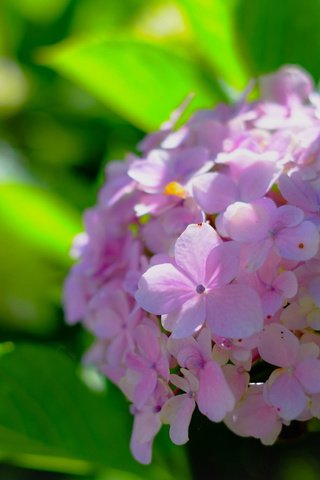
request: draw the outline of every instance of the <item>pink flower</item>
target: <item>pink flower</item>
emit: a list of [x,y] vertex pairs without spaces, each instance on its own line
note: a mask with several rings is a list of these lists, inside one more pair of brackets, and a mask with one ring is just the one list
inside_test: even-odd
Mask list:
[[133,162],[128,171],[129,176],[137,182],[142,190],[149,193],[163,193],[167,185],[174,182],[185,185],[194,174],[209,170],[213,163],[212,161],[208,161],[208,151],[202,147],[192,147],[192,148],[172,150],[152,150],[148,155],[146,159],[139,159]]
[[276,440],[282,428],[282,422],[276,408],[267,403],[264,399],[263,394],[263,385],[252,385],[233,411],[227,415],[224,421],[229,428],[238,435],[245,437],[251,436],[260,439],[264,445],[272,445]]
[[280,256],[287,259],[300,261],[309,259],[316,255],[319,247],[319,234],[314,224],[309,221],[304,221],[304,216],[303,211],[294,206],[286,205],[277,208],[274,202],[268,198],[264,198],[250,203],[236,202],[229,206],[223,214],[217,219],[218,231],[222,235],[244,244],[249,244],[249,258],[251,250],[251,260],[255,259],[256,268],[263,264],[272,249]]
[[134,421],[130,444],[130,448],[134,458],[143,464],[147,464],[151,463],[152,455],[152,446],[154,438],[161,428],[161,410],[167,399],[172,395],[170,389],[162,382],[158,382],[153,395],[149,397],[147,403],[140,409],[133,407],[131,410],[134,416]]
[[217,422],[221,421],[228,411],[232,410],[234,406],[234,397],[224,376],[221,366],[212,359],[212,354],[211,335],[209,329],[204,328],[200,333],[196,341],[193,337],[183,340],[177,340],[170,338],[168,345],[168,349],[176,358],[182,367],[189,370],[195,375],[198,380],[197,402],[200,412],[207,416],[211,420]]
[[256,200],[264,196],[274,182],[278,174],[279,168],[277,165],[278,154],[274,151],[258,154],[242,148],[239,148],[228,154],[220,154],[217,160],[218,164],[226,168],[226,172],[212,172],[196,177],[192,183],[193,187],[194,197],[206,213],[216,213],[224,211],[228,206],[238,201],[249,202]]
[[185,378],[177,375],[171,375],[170,380],[172,384],[176,386],[185,393],[172,397],[166,401],[161,412],[161,419],[163,423],[170,424],[169,434],[172,442],[180,446],[189,440],[188,433],[189,426],[193,412],[196,406],[196,402],[195,400],[199,386],[199,380],[189,371],[182,368],[181,372]]
[[279,324],[270,324],[265,329],[261,336],[258,348],[261,357],[266,361],[281,368],[274,371],[268,381],[266,382],[264,391],[266,400],[277,409],[281,418],[289,421],[298,417],[306,407],[308,399],[308,394],[313,394],[320,393],[320,361],[318,357],[320,350],[314,343],[300,345],[298,340],[293,333],[285,327]]
[[[234,105],[219,104],[216,108],[198,111],[182,126],[176,124],[189,100],[185,102],[158,131],[147,136],[139,145],[143,155],[129,154],[121,164],[113,162],[106,169],[107,178],[99,194],[97,205],[84,214],[85,233],[77,237],[72,252],[77,262],[66,281],[64,295],[66,314],[68,323],[81,322],[96,339],[84,358],[118,386],[130,401],[134,422],[130,446],[134,457],[142,463],[151,463],[153,439],[164,422],[170,425],[169,434],[173,442],[180,445],[188,440],[189,426],[195,407],[213,422],[223,421],[237,435],[258,437],[267,446],[275,441],[284,425],[295,419],[305,421],[320,416],[320,254],[319,246],[320,170],[320,95],[313,91],[312,79],[298,67],[287,66],[260,80],[262,98],[251,103],[247,101],[250,85]],[[270,378],[263,377],[263,372],[272,370]],[[257,374],[261,374],[262,382],[256,385]]]
[[239,249],[236,243],[232,242],[223,243],[212,227],[207,224],[203,223],[198,225],[189,225],[176,242],[174,262],[156,265],[147,270],[141,278],[136,296],[137,301],[142,308],[154,314],[168,314],[162,323],[166,329],[173,332],[173,337],[182,338],[192,334],[197,331],[206,320],[213,334],[234,338],[248,337],[262,328],[262,313],[260,300],[255,291],[244,285],[232,283],[239,271]]
[[154,392],[159,378],[169,381],[169,365],[168,356],[161,346],[161,334],[157,335],[154,330],[148,325],[139,325],[135,330],[136,348],[137,352],[128,352],[126,360],[128,369],[127,376],[131,378],[128,380],[134,384],[132,400],[137,408],[140,409],[146,403],[148,399]]

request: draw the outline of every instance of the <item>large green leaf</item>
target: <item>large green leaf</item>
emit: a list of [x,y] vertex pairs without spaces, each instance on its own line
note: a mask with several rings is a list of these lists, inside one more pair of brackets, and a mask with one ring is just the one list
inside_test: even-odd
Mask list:
[[62,14],[63,11],[66,7],[70,0],[46,0],[46,2],[39,0],[7,0],[11,7],[13,6],[21,15],[30,20],[37,23],[48,22],[53,21]]
[[[142,467],[133,460],[129,452],[130,421],[128,411],[128,406],[120,393],[109,385],[106,393],[93,393],[81,381],[76,373],[76,364],[63,352],[46,347],[26,344],[13,346],[4,344],[0,362],[0,455],[10,461],[40,468],[50,468],[54,470],[83,472],[100,467],[114,468],[119,471],[132,472],[144,479],[164,480],[183,479],[188,478],[185,461],[179,449],[177,457],[177,465],[165,463],[171,459],[165,451],[158,452],[155,464],[151,467]],[[182,467],[180,476],[178,466]]]
[[320,72],[319,52],[320,48],[320,0],[261,0],[257,1],[251,0],[241,0],[237,13],[237,25],[238,37],[254,71],[257,74],[277,69],[280,65],[291,63],[302,65],[318,79]]
[[237,47],[233,22],[234,18],[235,0],[177,0],[186,14],[195,35],[195,48],[199,50],[214,70],[218,76],[224,80],[230,85],[242,89],[246,86],[250,77],[243,60]]
[[35,247],[44,253],[49,254],[52,259],[57,259],[64,264],[68,264],[68,254],[73,237],[82,229],[79,214],[63,201],[45,189],[31,184],[15,183],[0,183],[0,216],[1,222],[6,224],[13,230],[14,230],[20,239]]
[[214,103],[224,98],[222,91],[213,80],[210,87],[201,76],[201,72],[198,66],[189,59],[158,45],[135,40],[116,40],[115,39],[80,43],[71,42],[58,45],[50,49],[42,51],[42,61],[81,85],[119,114],[137,126],[145,130],[156,130],[162,122],[167,120],[172,110],[179,106],[190,93],[196,94],[192,105],[194,109],[201,107],[210,107]]

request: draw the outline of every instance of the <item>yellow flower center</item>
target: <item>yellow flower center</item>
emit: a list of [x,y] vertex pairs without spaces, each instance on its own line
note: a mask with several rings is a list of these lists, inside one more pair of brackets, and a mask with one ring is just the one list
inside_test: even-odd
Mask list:
[[164,194],[167,195],[173,195],[184,199],[185,198],[187,197],[187,193],[186,191],[180,183],[174,181],[167,184],[164,189]]

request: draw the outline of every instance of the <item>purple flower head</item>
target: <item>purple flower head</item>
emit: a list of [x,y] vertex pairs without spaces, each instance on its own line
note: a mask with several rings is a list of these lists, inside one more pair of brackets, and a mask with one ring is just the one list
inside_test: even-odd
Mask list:
[[[307,421],[314,417],[320,418],[320,233],[320,95],[315,92],[311,76],[295,66],[286,66],[260,80],[261,98],[250,103],[247,99],[250,85],[236,103],[196,112],[185,124],[181,125],[181,114],[189,102],[188,98],[159,130],[147,136],[139,145],[142,155],[128,154],[124,162],[111,162],[106,169],[106,180],[99,194],[97,204],[84,215],[85,232],[76,238],[72,251],[76,261],[65,284],[64,299],[67,321],[71,324],[79,322],[96,338],[85,356],[85,361],[96,366],[100,372],[117,385],[130,401],[134,422],[130,446],[134,457],[141,463],[151,463],[153,439],[163,424],[169,424],[170,439],[179,446],[188,441],[190,422],[195,408],[214,422],[223,421],[235,434],[253,437],[268,445],[275,442],[283,426],[292,420]],[[261,382],[255,383],[261,367],[261,372],[272,372],[270,376],[261,375]]]

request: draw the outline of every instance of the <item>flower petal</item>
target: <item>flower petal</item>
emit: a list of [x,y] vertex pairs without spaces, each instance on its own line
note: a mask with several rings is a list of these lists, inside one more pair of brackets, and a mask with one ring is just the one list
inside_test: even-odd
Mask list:
[[152,452],[152,445],[153,439],[160,429],[161,425],[160,416],[151,412],[147,412],[143,413],[139,413],[135,416],[133,428],[130,443],[130,449],[133,455],[136,460],[143,464],[148,464],[151,462]]
[[236,242],[230,241],[216,247],[209,253],[206,264],[206,272],[205,285],[207,288],[211,288],[215,286],[222,286],[231,282],[237,275],[239,271],[240,259],[240,250],[239,246]]
[[206,261],[211,250],[222,243],[222,241],[214,229],[208,223],[202,223],[198,224],[190,224],[177,240],[175,246],[175,259],[177,264],[197,285],[203,283],[205,276]]
[[230,411],[234,408],[235,400],[221,369],[220,365],[212,361],[206,363],[204,367],[200,370],[199,377],[198,406],[200,411],[210,419],[215,422],[219,422],[225,417],[226,413]]
[[288,367],[293,365],[297,357],[299,350],[299,341],[293,333],[284,326],[276,323],[271,324],[266,326],[260,336],[258,346],[258,350],[261,358],[272,365],[283,367]]
[[138,409],[142,408],[154,392],[157,385],[157,375],[155,370],[148,369],[144,372],[139,381],[136,385],[134,389],[133,396],[133,401],[135,405]]
[[259,160],[246,167],[239,177],[239,188],[242,201],[249,202],[258,199],[264,196],[271,186],[275,176],[277,169],[276,159],[274,155],[275,152],[270,152],[266,155],[271,158],[268,158]]
[[[184,338],[189,336],[195,333],[203,324],[205,320],[206,309],[205,304],[205,299],[200,295],[196,295],[198,296],[186,301],[180,310],[168,315],[170,315],[170,322],[173,322],[172,338]],[[168,324],[163,324],[164,327]]]
[[295,376],[289,373],[283,373],[276,378],[270,385],[266,384],[266,395],[269,402],[278,409],[279,415],[286,420],[289,421],[296,419],[303,411],[307,404],[307,398],[299,382],[295,377]]
[[160,342],[152,328],[147,325],[140,325],[136,327],[134,334],[137,344],[143,356],[151,362],[156,362],[160,354]]
[[206,213],[210,214],[224,211],[229,205],[237,200],[239,196],[238,191],[234,183],[228,175],[217,172],[212,172],[196,177],[192,183],[193,187],[193,194],[195,199],[199,205]]
[[257,293],[252,289],[244,285],[231,284],[220,288],[216,288],[211,290],[206,299],[207,303],[207,321],[213,335],[232,338],[245,338],[250,336],[254,333],[261,331],[263,326],[263,316],[261,302]]
[[239,402],[234,410],[226,417],[225,422],[232,431],[241,436],[252,436],[261,440],[265,444],[273,444],[281,430],[282,424],[275,408],[265,402],[262,393],[262,389],[258,386],[251,386],[243,399]]
[[161,411],[161,417],[163,422],[171,424],[169,432],[170,438],[175,445],[183,445],[189,440],[188,431],[192,415],[196,405],[194,399],[189,397],[185,394],[170,398],[167,402],[166,402]]
[[282,229],[275,237],[275,245],[280,255],[284,258],[300,261],[307,260],[315,256],[319,247],[319,234],[317,229],[313,223],[308,221],[305,221],[295,227]]
[[268,199],[261,199],[251,203],[237,202],[234,203],[229,206],[224,213],[222,223],[223,227],[232,239],[241,242],[255,242],[264,239],[267,235],[270,223],[272,211],[275,207],[272,201]]
[[313,358],[307,358],[298,364],[295,369],[295,375],[298,379],[307,393],[313,394],[320,393],[320,360]]
[[156,314],[165,314],[173,311],[183,306],[186,301],[195,295],[195,285],[181,272],[173,265],[169,263],[154,265],[145,272],[140,279],[135,297],[140,306],[149,312]]

